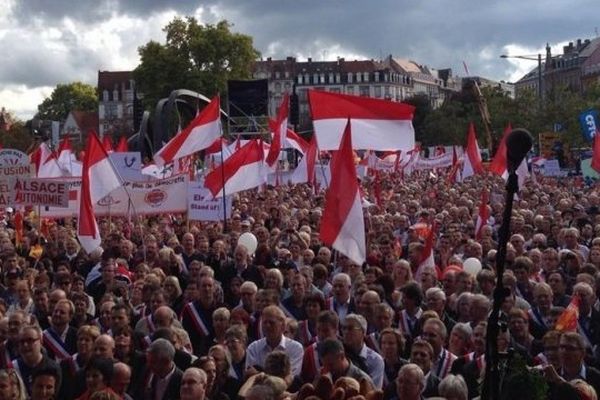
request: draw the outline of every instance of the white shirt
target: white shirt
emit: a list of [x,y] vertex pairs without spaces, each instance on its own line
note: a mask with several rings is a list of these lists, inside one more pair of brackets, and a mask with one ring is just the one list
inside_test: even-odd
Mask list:
[[368,371],[366,371],[371,378],[374,384],[377,389],[382,389],[383,385],[385,369],[384,362],[383,358],[376,352],[364,344],[358,356],[364,360]]
[[165,377],[161,378],[155,375],[154,377],[155,381],[154,389],[155,389],[154,395],[154,399],[158,400],[162,399],[164,395],[170,380],[175,370],[175,364],[173,364],[172,369]]
[[283,335],[280,343],[272,349],[267,343],[266,337],[255,341],[250,344],[247,350],[245,367],[247,369],[254,366],[264,367],[266,357],[273,351],[277,350],[285,352],[288,356],[290,360],[291,370],[293,376],[299,376],[301,372],[302,363],[304,351],[303,346],[298,342]]

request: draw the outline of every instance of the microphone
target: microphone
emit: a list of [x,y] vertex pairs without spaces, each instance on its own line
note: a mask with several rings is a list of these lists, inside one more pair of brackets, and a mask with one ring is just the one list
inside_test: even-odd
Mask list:
[[512,130],[506,138],[507,158],[507,168],[509,173],[515,172],[523,160],[532,147],[533,141],[531,134],[525,129],[521,128],[517,128]]

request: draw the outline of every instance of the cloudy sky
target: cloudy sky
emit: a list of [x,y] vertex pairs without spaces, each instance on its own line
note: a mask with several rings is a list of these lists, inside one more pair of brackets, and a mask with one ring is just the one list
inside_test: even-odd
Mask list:
[[40,102],[49,95],[56,84],[79,80],[96,85],[98,70],[126,70],[135,68],[139,60],[137,48],[150,40],[164,41],[163,26],[177,15],[193,15],[201,21],[213,23],[225,18],[234,24],[234,30],[253,36],[256,48],[266,57],[282,58],[290,55],[302,58],[311,57],[316,60],[376,58],[391,54],[437,68],[451,67],[457,75],[464,75],[463,60],[471,73],[499,80],[514,81],[536,64],[531,61],[499,59],[500,54],[534,55],[543,50],[548,41],[556,54],[565,42],[596,37],[600,24],[597,18],[598,0],[538,0],[532,1],[514,0],[492,1],[468,0],[370,0],[212,0],[206,1],[172,0],[0,0],[0,46],[4,53],[0,68],[0,104],[23,118],[31,118]]

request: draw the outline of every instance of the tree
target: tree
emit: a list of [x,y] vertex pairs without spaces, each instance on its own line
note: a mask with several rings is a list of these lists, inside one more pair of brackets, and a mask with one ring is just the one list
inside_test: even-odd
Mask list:
[[8,131],[0,131],[0,145],[4,148],[18,149],[24,152],[31,150],[30,147],[34,140],[29,130],[22,121],[16,120],[11,126]]
[[227,80],[236,79],[247,79],[251,77],[251,66],[260,54],[253,46],[253,41],[250,36],[230,31],[231,24],[224,20],[215,25],[209,24],[201,25],[193,16],[186,19],[175,18],[163,29],[166,33],[166,41],[164,45],[152,40],[138,50],[142,61],[134,71],[133,75],[139,89],[144,95],[144,103],[147,108],[154,107],[159,99],[166,97],[174,90],[183,88],[193,90],[210,97],[218,92],[225,93]]
[[45,120],[64,121],[67,117],[70,111],[76,110],[83,111],[97,111],[98,107],[98,96],[95,87],[81,82],[73,82],[66,84],[58,84],[52,93],[50,97],[46,98],[38,107],[38,112],[37,117]]

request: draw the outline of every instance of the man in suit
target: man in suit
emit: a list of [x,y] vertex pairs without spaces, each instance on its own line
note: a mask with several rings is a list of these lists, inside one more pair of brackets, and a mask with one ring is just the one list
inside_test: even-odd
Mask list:
[[561,370],[558,371],[561,377],[568,381],[575,379],[582,379],[592,386],[598,394],[600,391],[600,371],[585,363],[586,347],[585,339],[579,334],[575,332],[564,332],[560,339],[559,350],[559,357],[561,364]]
[[51,316],[50,327],[43,331],[43,344],[49,356],[56,361],[60,361],[73,355],[77,350],[77,331],[70,324],[74,314],[74,305],[70,300],[62,299],[57,302],[52,312]]
[[153,400],[179,400],[180,396],[180,388],[183,372],[177,368],[174,362],[175,350],[174,346],[167,340],[160,338],[151,343],[147,351],[147,362],[145,368],[146,370],[142,380],[138,381],[132,391],[132,397],[136,399]]

